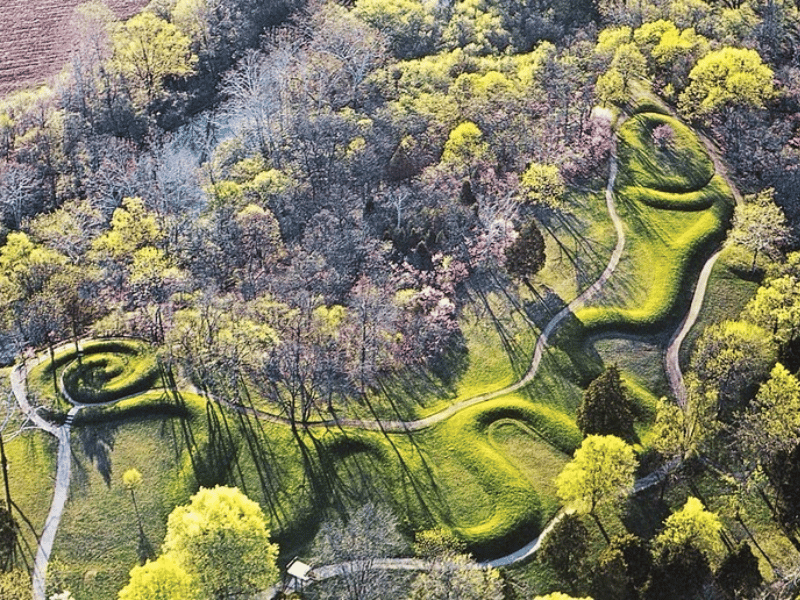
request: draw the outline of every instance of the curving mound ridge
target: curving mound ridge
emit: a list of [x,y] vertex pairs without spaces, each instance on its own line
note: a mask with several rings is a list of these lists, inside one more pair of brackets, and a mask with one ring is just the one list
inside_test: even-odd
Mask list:
[[685,290],[689,290],[705,258],[724,237],[733,212],[733,197],[723,178],[716,174],[713,160],[697,135],[674,118],[656,113],[642,113],[631,118],[620,127],[618,142],[619,171],[615,193],[618,212],[624,222],[628,240],[620,265],[597,304],[577,311],[576,316],[590,333],[613,331],[636,333],[653,332],[681,318],[688,306]]
[[[660,197],[670,194],[686,194],[703,190],[714,176],[715,172],[713,161],[702,143],[690,128],[670,116],[654,113],[641,113],[630,118],[620,127],[618,155],[620,169],[618,183],[621,187],[632,186],[651,189]],[[680,202],[680,198],[672,198],[676,202]]]
[[154,387],[157,383],[159,373],[155,358],[145,343],[128,340],[114,340],[87,344],[84,349],[84,356],[79,358],[76,353],[72,353],[72,361],[65,365],[61,378],[62,391],[67,399],[74,403],[83,404],[98,404],[116,401],[132,395],[144,392]]

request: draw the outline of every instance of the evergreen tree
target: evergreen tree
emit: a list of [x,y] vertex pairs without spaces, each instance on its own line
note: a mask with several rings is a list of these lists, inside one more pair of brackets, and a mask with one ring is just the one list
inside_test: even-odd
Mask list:
[[634,412],[632,403],[623,386],[618,368],[612,364],[600,376],[590,383],[584,395],[583,401],[577,411],[577,423],[584,436],[593,435],[615,435],[630,443],[636,440],[636,434],[634,428]]
[[763,583],[763,578],[759,570],[758,560],[747,543],[743,542],[723,560],[715,574],[715,579],[718,585],[732,598],[753,597],[755,590]]
[[534,220],[529,220],[521,229],[517,238],[505,251],[506,265],[509,274],[522,280],[529,289],[533,290],[529,279],[541,270],[545,263],[545,241]]

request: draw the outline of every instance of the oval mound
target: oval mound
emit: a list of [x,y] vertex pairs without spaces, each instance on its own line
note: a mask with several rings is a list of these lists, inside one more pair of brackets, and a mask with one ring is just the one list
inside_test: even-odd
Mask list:
[[99,404],[111,402],[146,391],[156,384],[158,377],[158,370],[155,358],[145,344],[131,341],[116,341],[87,345],[84,349],[84,357],[75,356],[74,360],[65,366],[61,377],[62,389],[66,398],[75,404]]
[[715,173],[714,163],[701,141],[691,129],[672,117],[654,113],[641,113],[630,118],[620,127],[618,154],[620,169],[620,184],[630,186],[638,186],[666,193],[685,194],[701,190],[710,182]]

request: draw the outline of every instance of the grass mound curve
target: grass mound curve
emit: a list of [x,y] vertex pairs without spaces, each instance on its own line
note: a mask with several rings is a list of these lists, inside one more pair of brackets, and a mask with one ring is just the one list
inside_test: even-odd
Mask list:
[[[602,300],[596,304],[577,310],[576,316],[589,334],[616,331],[627,333],[655,333],[665,325],[678,320],[688,307],[689,298],[683,292],[700,270],[705,258],[723,239],[733,211],[733,197],[724,179],[715,173],[714,163],[698,136],[690,129],[671,117],[653,113],[635,115],[622,125],[619,132],[619,174],[616,188],[617,210],[625,225],[627,237],[626,248],[617,271],[604,290]],[[669,148],[660,148],[657,138],[666,135]],[[654,131],[667,126],[670,133],[661,132],[654,140]]]
[[637,186],[660,192],[684,194],[700,190],[707,186],[715,174],[713,161],[700,140],[690,128],[670,116],[648,112],[638,114],[630,118],[620,127],[618,155],[620,170],[619,184],[623,186]]
[[62,374],[63,389],[71,400],[81,404],[98,404],[110,402],[147,391],[156,385],[158,378],[158,367],[154,356],[148,347],[143,343],[130,340],[114,340],[87,345],[84,349],[84,356],[79,358],[75,353],[72,361],[65,365]]

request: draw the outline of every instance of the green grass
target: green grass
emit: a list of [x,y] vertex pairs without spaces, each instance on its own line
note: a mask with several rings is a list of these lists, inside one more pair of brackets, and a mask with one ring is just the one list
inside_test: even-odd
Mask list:
[[[635,333],[654,333],[678,321],[688,307],[691,297],[688,290],[711,250],[722,241],[733,212],[733,200],[727,185],[720,176],[715,176],[713,162],[699,139],[690,129],[671,117],[653,113],[644,113],[633,116],[622,125],[619,134],[619,172],[615,192],[618,212],[625,225],[627,239],[624,253],[617,269],[598,302],[575,313],[588,333],[615,331]],[[674,133],[674,142],[670,150],[661,150],[652,142],[652,130],[666,123]]]
[[[662,192],[681,194],[698,191],[705,187],[713,177],[715,172],[713,161],[700,140],[692,130],[677,120],[669,116],[649,112],[635,115],[629,119],[620,127],[618,153],[620,172],[620,185],[625,186],[639,186]],[[666,126],[672,130],[673,140],[663,149],[653,142],[653,131],[659,126]]]
[[105,351],[101,352],[92,351],[79,360],[74,360],[65,366],[62,374],[65,391],[77,402],[87,404],[104,403],[141,393],[153,387],[158,383],[159,371],[154,355],[147,350],[137,351],[127,353]]
[[[683,366],[687,365],[697,339],[705,328],[712,324],[718,323],[725,320],[736,319],[746,304],[755,294],[759,285],[757,281],[745,278],[741,269],[743,251],[736,247],[728,247],[723,250],[711,273],[704,302],[696,322],[687,335],[681,348],[680,359]],[[744,258],[744,263],[749,267],[751,258],[748,253]]]

